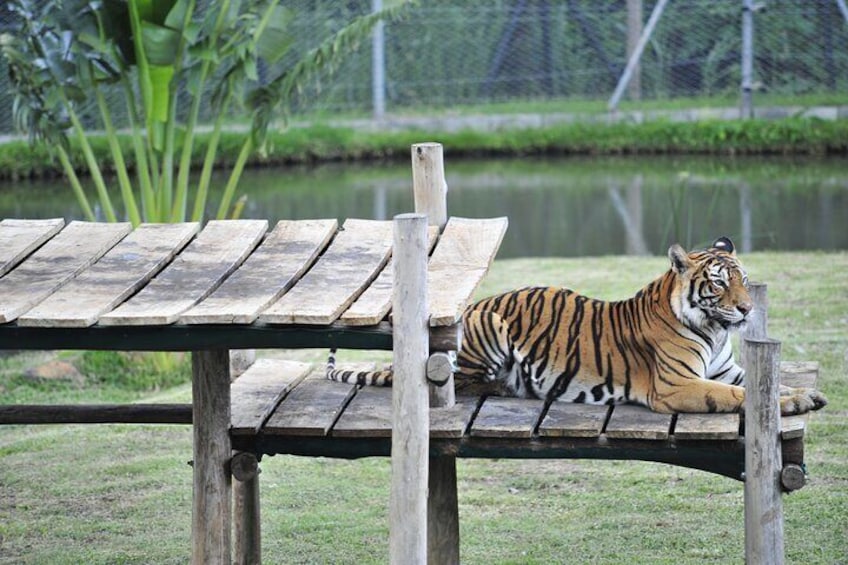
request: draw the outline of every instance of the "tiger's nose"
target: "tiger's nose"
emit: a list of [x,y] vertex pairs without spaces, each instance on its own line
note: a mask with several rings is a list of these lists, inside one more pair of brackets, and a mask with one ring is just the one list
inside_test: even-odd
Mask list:
[[753,309],[753,304],[750,302],[744,302],[737,304],[736,308],[743,316],[747,316]]

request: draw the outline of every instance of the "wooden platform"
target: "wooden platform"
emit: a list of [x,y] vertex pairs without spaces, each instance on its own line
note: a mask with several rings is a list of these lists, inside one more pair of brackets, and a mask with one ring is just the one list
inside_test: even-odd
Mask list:
[[[209,221],[202,229],[199,223],[128,225],[56,220],[7,220],[0,221],[0,349],[88,349],[195,350],[213,347],[242,348],[345,347],[391,350],[390,310],[392,298],[392,221],[348,219],[341,226],[336,219],[281,220],[270,231],[266,220]],[[456,349],[459,318],[495,256],[507,226],[506,218],[484,219],[450,218],[441,234],[434,226],[430,232],[430,323],[435,349]]]
[[[430,409],[430,456],[447,455],[490,458],[567,458],[636,459],[674,464],[699,469],[741,480],[745,469],[744,422],[739,414],[658,414],[636,405],[595,406],[489,396],[458,396],[455,407]],[[232,439],[234,449],[261,455],[287,454],[347,458],[390,455],[391,444],[391,388],[364,387],[325,380],[322,366],[262,358],[232,385]],[[803,441],[808,415],[781,418],[784,463],[803,464]],[[782,363],[782,382],[791,386],[814,386],[818,370],[816,363]]]

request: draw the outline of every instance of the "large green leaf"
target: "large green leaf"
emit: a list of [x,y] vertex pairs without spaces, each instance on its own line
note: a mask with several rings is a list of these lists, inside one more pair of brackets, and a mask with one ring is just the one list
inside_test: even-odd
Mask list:
[[293,12],[281,6],[274,6],[267,14],[259,31],[258,37],[255,38],[255,51],[257,56],[271,64],[275,63],[285,55],[291,47],[293,39],[290,29],[293,18]]

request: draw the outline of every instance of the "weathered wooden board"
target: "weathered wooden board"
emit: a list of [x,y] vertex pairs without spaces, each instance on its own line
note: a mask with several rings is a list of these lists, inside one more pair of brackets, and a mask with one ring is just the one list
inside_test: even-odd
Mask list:
[[100,315],[114,308],[149,280],[182,249],[199,230],[200,223],[181,223],[177,224],[143,224],[112,248],[97,262],[63,287],[18,319],[18,324],[24,326],[57,327],[86,327],[95,323]]
[[[344,325],[360,326],[377,324],[386,317],[391,308],[393,291],[393,269],[392,262],[390,259],[378,276],[350,307],[340,317],[339,322]],[[429,249],[432,250],[438,237],[439,232],[438,227],[433,226],[428,229],[429,241]]]
[[131,223],[96,223],[73,221],[66,227],[25,260],[14,270],[0,280],[0,323],[10,322],[33,307],[93,263],[131,231]]
[[60,218],[41,220],[9,219],[0,220],[0,276],[9,271],[29,254],[62,229],[64,225],[64,219]]
[[105,325],[135,325],[168,324],[175,322],[182,313],[204,298],[241,264],[263,237],[267,229],[267,220],[228,220],[224,221],[211,221],[181,254],[145,287],[129,300],[111,312],[100,317],[99,323]]
[[430,437],[435,439],[454,438],[460,438],[464,435],[466,430],[477,407],[478,401],[476,397],[467,398],[458,398],[454,405],[449,407],[433,408],[430,409]]
[[673,436],[680,440],[733,440],[739,438],[740,424],[740,415],[735,413],[725,414],[721,413],[703,414],[686,413],[678,414]]
[[261,312],[291,288],[294,284],[312,265],[316,258],[324,249],[338,228],[337,219],[320,220],[280,221],[255,252],[247,259],[243,265],[207,298],[181,316],[179,322],[187,324],[212,323],[229,323],[248,324],[253,322]]
[[357,393],[338,420],[332,430],[332,435],[339,437],[391,437],[392,427],[392,389],[388,387],[365,386]]
[[486,437],[531,438],[544,406],[544,402],[525,399],[497,397],[489,397],[484,402],[472,424],[470,432],[471,436]]
[[658,440],[664,440],[668,438],[673,415],[656,413],[643,406],[631,405],[616,405],[606,428],[605,434],[610,438]]
[[448,222],[429,263],[429,278],[430,326],[453,325],[461,316],[474,292],[493,261],[504,235],[508,223],[506,218],[483,219],[469,219],[452,217]]
[[611,407],[605,406],[559,402],[553,402],[550,407],[538,430],[540,436],[555,437],[581,437],[586,438],[599,437],[602,431]]
[[[815,362],[782,362],[780,367],[781,377],[781,384],[795,388],[815,388],[819,369],[819,364]],[[781,416],[781,436],[784,440],[804,437],[810,413],[792,416]]]
[[314,372],[291,391],[278,406],[263,428],[264,433],[269,434],[304,436],[325,436],[329,431],[350,399],[357,391],[357,385],[334,382],[327,380],[322,369]]
[[275,324],[299,323],[304,324],[328,324],[334,322],[341,314],[363,291],[385,265],[391,252],[392,238],[392,222],[349,219],[325,252],[313,267],[292,289],[258,317],[261,322]]
[[231,434],[236,435],[255,435],[282,398],[311,371],[311,365],[307,363],[277,359],[262,358],[257,361],[231,385]]

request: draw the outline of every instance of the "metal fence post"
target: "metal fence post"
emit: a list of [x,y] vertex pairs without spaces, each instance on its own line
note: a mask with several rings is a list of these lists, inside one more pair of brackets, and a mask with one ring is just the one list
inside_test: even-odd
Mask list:
[[752,99],[753,79],[753,28],[754,24],[753,19],[754,7],[753,0],[743,0],[742,17],[742,42],[741,65],[741,119],[748,119],[753,117],[753,103]]
[[[385,48],[384,23],[381,19],[375,26],[373,30],[372,41],[372,92],[373,118],[378,120],[383,118],[385,114]],[[384,8],[382,0],[372,0],[372,11],[376,13]]]

